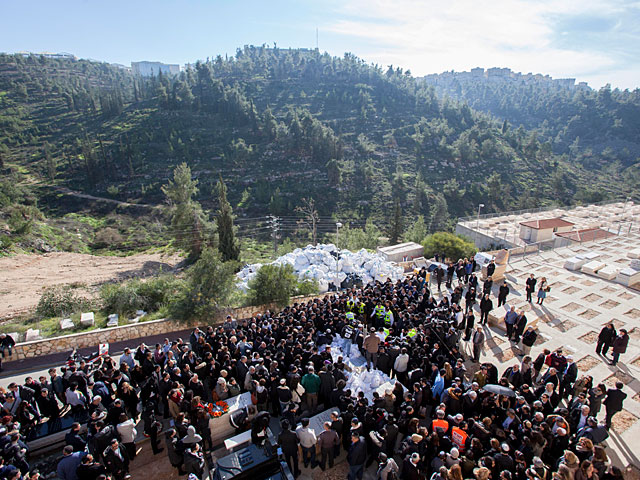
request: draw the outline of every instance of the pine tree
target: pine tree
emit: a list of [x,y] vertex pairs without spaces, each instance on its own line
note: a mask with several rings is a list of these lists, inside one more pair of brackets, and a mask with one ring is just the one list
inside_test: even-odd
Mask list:
[[51,155],[51,151],[49,143],[45,143],[44,149],[45,163],[45,167],[47,172],[47,176],[50,181],[54,180],[56,175],[57,163],[56,159]]
[[427,227],[423,216],[419,215],[416,221],[403,235],[403,239],[408,242],[422,243],[427,235]]
[[218,182],[219,208],[217,218],[219,245],[218,247],[222,257],[223,261],[238,260],[240,252],[240,249],[234,233],[233,218],[233,213],[232,208],[227,199],[226,188],[221,175]]
[[446,229],[446,224],[449,217],[447,202],[442,194],[438,193],[435,197],[435,200],[430,209],[430,231],[438,231]]
[[393,215],[390,220],[390,244],[396,244],[399,240],[402,235],[403,231],[403,225],[402,208],[399,200],[397,198],[394,203],[394,211]]
[[174,169],[173,179],[163,186],[162,190],[166,197],[169,204],[171,216],[171,230],[177,245],[189,253],[190,260],[194,261],[198,259],[205,245],[207,237],[207,232],[209,225],[200,205],[193,197],[198,193],[198,181],[192,179],[190,169],[186,163],[182,163]]

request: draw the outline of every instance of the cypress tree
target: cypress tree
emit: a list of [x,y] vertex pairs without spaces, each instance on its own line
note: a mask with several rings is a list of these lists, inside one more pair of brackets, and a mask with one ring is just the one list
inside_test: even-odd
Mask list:
[[240,251],[239,246],[235,237],[233,223],[233,215],[232,208],[227,199],[226,192],[226,188],[221,175],[218,182],[219,209],[217,217],[218,226],[219,243],[218,247],[224,261],[234,260],[238,260]]

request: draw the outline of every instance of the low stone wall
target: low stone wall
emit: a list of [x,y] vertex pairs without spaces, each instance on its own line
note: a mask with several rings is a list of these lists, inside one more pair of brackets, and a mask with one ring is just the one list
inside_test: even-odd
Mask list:
[[[203,322],[181,322],[169,319],[160,319],[134,324],[108,328],[103,328],[90,331],[15,344],[12,357],[7,357],[5,361],[14,361],[62,352],[69,352],[74,348],[84,348],[93,347],[97,348],[100,343],[111,343],[165,334],[201,325]],[[262,305],[237,308],[231,308],[221,311],[209,324],[214,325],[222,323],[229,313],[236,319],[245,319],[268,310],[277,310],[276,305]],[[304,302],[316,298],[324,297],[324,295],[318,295],[292,298],[292,302]]]

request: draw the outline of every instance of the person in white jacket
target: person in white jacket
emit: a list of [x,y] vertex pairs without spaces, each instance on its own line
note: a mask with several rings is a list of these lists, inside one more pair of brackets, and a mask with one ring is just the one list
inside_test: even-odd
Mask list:
[[406,378],[406,373],[408,368],[409,356],[406,348],[402,348],[401,352],[395,360],[393,368],[397,378],[403,384]]
[[129,418],[125,413],[122,413],[119,418],[119,422],[117,426],[117,431],[121,438],[121,442],[124,446],[130,459],[133,459],[136,455],[136,449],[135,440],[137,433],[134,420]]

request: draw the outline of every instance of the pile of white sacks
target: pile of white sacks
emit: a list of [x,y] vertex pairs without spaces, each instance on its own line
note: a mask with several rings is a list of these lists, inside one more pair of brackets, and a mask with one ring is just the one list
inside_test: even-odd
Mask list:
[[354,394],[361,392],[372,402],[373,397],[373,392],[377,391],[380,396],[384,395],[386,390],[393,390],[396,380],[391,378],[382,372],[376,369],[366,370],[366,360],[362,356],[356,345],[352,345],[349,357],[344,357],[342,350],[343,341],[337,334],[331,346],[331,351],[334,362],[342,355],[344,363],[349,367],[350,372],[345,372],[347,377],[346,388],[351,390]]
[[[300,278],[314,279],[318,282],[320,293],[327,292],[330,283],[341,283],[350,275],[357,275],[365,285],[376,279],[382,281],[389,278],[394,281],[403,278],[403,268],[385,260],[382,256],[363,249],[355,253],[348,250],[339,250],[339,260],[334,256],[338,251],[334,244],[322,244],[314,246],[309,245],[301,249],[299,248],[279,258],[272,263],[278,265],[291,264]],[[237,286],[245,292],[248,287],[248,283],[256,274],[262,264],[246,265],[237,275],[239,279]]]

